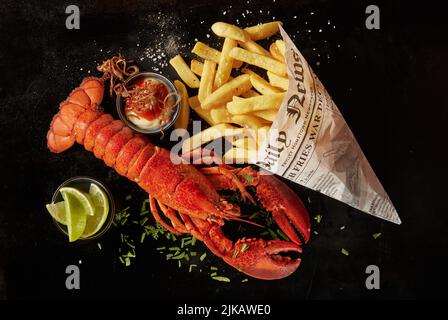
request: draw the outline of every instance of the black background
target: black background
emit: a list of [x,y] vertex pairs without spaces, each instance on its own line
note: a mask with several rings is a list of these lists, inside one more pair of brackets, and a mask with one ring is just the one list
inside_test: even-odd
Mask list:
[[[447,111],[447,66],[446,19],[442,9],[429,2],[419,6],[395,1],[251,1],[75,1],[6,1],[0,3],[0,111],[0,164],[2,181],[0,185],[0,298],[123,298],[166,299],[247,299],[434,298],[447,297],[446,259],[448,254],[447,226],[446,189],[444,185]],[[114,231],[109,232],[101,241],[104,248],[100,251],[95,242],[70,245],[54,226],[44,208],[58,184],[74,175],[88,175],[100,179],[112,189],[119,208],[126,206],[124,195],[133,194],[136,206],[146,197],[138,187],[113,172],[78,145],[57,156],[47,150],[45,137],[49,123],[59,104],[90,70],[93,76],[97,63],[119,51],[129,58],[140,59],[146,48],[157,45],[162,37],[175,36],[179,48],[170,48],[166,60],[178,52],[187,57],[196,39],[219,45],[209,28],[217,19],[245,26],[274,19],[284,21],[284,26],[334,99],[398,211],[403,222],[400,226],[377,219],[300,186],[292,186],[306,202],[312,218],[319,214],[323,216],[322,222],[313,226],[317,233],[305,248],[302,265],[290,278],[270,282],[254,280],[240,284],[241,277],[209,254],[208,263],[216,265],[236,279],[229,284],[214,281],[205,273],[181,271],[154,250],[159,244],[149,239],[139,249],[136,261],[127,268],[116,262],[116,249],[113,244]],[[78,263],[81,270],[81,289],[70,291],[65,288],[65,266]],[[365,267],[371,264],[379,265],[381,272],[381,289],[370,291],[365,288]],[[81,30],[65,29],[65,7],[70,4],[78,4],[81,12]],[[366,4],[377,4],[381,11],[381,30],[365,29]],[[138,62],[142,69],[150,70],[155,66],[148,58]],[[113,103],[108,100],[102,105],[113,114]],[[163,71],[167,76],[176,77],[168,66]],[[350,251],[349,257],[341,255],[341,247]],[[371,234],[381,232],[382,236],[375,241]],[[156,19],[163,16],[163,25]]]

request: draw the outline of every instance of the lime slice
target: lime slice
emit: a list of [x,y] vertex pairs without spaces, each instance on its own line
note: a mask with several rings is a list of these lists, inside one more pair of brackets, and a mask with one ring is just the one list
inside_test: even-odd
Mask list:
[[84,230],[86,225],[87,215],[93,215],[94,209],[91,201],[89,196],[82,192],[74,188],[69,187],[65,187],[60,189],[61,194],[65,201],[65,205],[67,226],[69,237],[69,241],[73,242],[80,238]]
[[91,236],[98,232],[104,224],[107,218],[109,210],[109,202],[106,193],[102,189],[102,188],[95,184],[90,184],[89,194],[90,198],[91,198],[95,208],[94,215],[87,218],[86,226],[82,235],[83,239]]
[[67,224],[66,215],[65,201],[61,201],[61,202],[47,204],[46,207],[51,216],[58,222],[64,225],[66,225]]

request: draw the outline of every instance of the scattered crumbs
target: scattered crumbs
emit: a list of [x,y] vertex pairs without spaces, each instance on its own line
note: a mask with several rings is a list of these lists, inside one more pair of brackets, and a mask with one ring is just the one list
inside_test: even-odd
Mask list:
[[223,11],[223,15],[226,15],[227,12],[225,11]]
[[331,23],[329,19],[327,23],[329,25],[331,25]]
[[210,38],[210,34],[206,34],[206,37],[209,38]]
[[314,230],[313,233],[316,235],[318,235],[318,232]]
[[200,24],[204,24],[204,21],[200,21]]
[[321,33],[322,31],[322,29],[319,29],[318,32]]
[[310,15],[314,15],[314,12],[310,12]]
[[349,256],[349,252],[344,248],[342,248],[341,251],[342,254],[346,256]]
[[294,17],[293,15],[293,19],[297,19],[297,18],[296,14]]
[[340,230],[344,230],[345,228],[345,226],[341,226],[340,229]]
[[320,66],[320,62],[318,60],[316,63],[316,66]]
[[376,239],[380,237],[381,235],[381,233],[376,233],[371,236],[375,239]]
[[98,248],[101,250],[102,250],[102,247],[101,243],[97,243]]

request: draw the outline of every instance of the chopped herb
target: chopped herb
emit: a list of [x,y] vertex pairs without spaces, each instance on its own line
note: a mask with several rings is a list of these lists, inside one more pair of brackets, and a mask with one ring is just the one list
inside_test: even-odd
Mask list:
[[101,243],[97,243],[98,248],[101,250],[102,248]]
[[189,272],[191,272],[193,268],[193,267],[197,267],[197,265],[195,264],[191,264],[189,267]]
[[139,222],[141,226],[144,226],[146,223],[148,219],[148,217],[144,217],[141,221],[140,219],[140,222]]
[[345,255],[345,256],[349,256],[349,252],[344,248],[342,248],[341,251],[341,253]]
[[146,235],[146,233],[142,233],[141,236],[140,243],[143,243]]
[[234,259],[238,256],[239,252],[238,248],[237,250],[236,248],[233,253],[232,258]]
[[179,254],[172,257],[172,259],[176,260],[181,259],[185,257],[185,253],[183,252]]
[[142,216],[148,214],[148,212],[150,211],[146,210],[139,213],[141,214],[138,215]]
[[226,277],[222,276],[216,276],[211,278],[218,281],[229,282],[230,282],[230,279]]
[[180,248],[178,247],[171,247],[169,248],[168,249],[168,250],[173,251],[180,251]]
[[217,276],[217,272],[214,272],[209,275],[212,277]]
[[219,269],[218,268],[213,266],[212,267],[211,265],[210,270],[214,271]]
[[205,259],[207,254],[205,253],[203,253],[200,257],[200,261],[203,261]]
[[381,233],[376,233],[371,236],[375,239],[376,239],[380,237],[381,235]]
[[119,259],[122,264],[124,264],[125,263],[121,256],[120,255]]
[[274,238],[276,240],[280,240],[279,236],[275,233],[272,229],[268,228],[268,231],[272,238]]
[[178,260],[178,267],[179,269],[182,265],[181,260]]
[[128,195],[125,197],[125,201],[126,199],[127,201],[132,199],[132,195]]
[[252,183],[253,181],[253,177],[249,175],[245,174],[243,176],[247,182]]
[[247,282],[248,282],[248,278],[246,278],[241,281],[242,283]]
[[147,199],[145,199],[142,204],[141,209],[140,211],[143,212],[147,210],[147,206],[149,203],[149,198]]
[[190,256],[195,257],[197,254],[197,252],[193,251],[191,251],[190,254]]
[[269,231],[265,231],[261,233],[260,236],[265,236],[269,234]]
[[290,239],[279,229],[277,229],[277,234],[286,241],[290,241]]
[[314,218],[317,223],[320,223],[322,219],[322,215],[318,214],[320,215],[316,215]]
[[194,237],[192,237],[191,241],[191,245],[194,246],[196,244],[196,240],[198,240]]
[[156,250],[161,251],[161,250],[165,250],[167,248],[165,247],[160,247],[156,248]]
[[249,247],[249,245],[245,243],[243,243],[243,245],[241,247],[241,253],[244,253]]
[[174,254],[167,254],[166,256],[166,260],[170,260],[173,255]]

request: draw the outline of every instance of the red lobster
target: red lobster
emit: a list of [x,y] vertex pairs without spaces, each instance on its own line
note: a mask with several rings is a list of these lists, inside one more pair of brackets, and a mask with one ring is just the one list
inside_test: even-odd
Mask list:
[[[296,194],[278,179],[271,175],[262,175],[250,167],[240,169],[223,166],[199,169],[189,164],[173,164],[170,151],[153,145],[144,135],[135,133],[120,120],[116,120],[109,114],[103,113],[98,107],[102,101],[104,93],[104,84],[102,79],[90,77],[83,80],[80,86],[72,91],[66,100],[60,104],[59,111],[53,118],[47,136],[48,147],[52,152],[59,153],[71,147],[75,141],[84,145],[85,149],[92,152],[120,174],[135,182],[149,194],[151,212],[156,220],[175,234],[188,233],[205,243],[210,250],[229,264],[249,276],[267,280],[284,278],[294,272],[301,262],[300,258],[293,259],[279,254],[287,252],[301,252],[300,244],[308,242],[310,231],[310,220],[306,209]],[[291,241],[252,239],[240,239],[234,243],[225,236],[221,228],[225,220],[240,220],[240,207],[225,200],[216,191],[222,189],[241,190],[243,197],[251,197],[244,188],[251,185],[256,188],[256,196],[264,207],[270,212],[282,231],[288,236]],[[301,236],[302,240],[297,236],[296,229]],[[156,202],[161,210],[157,209]]]

